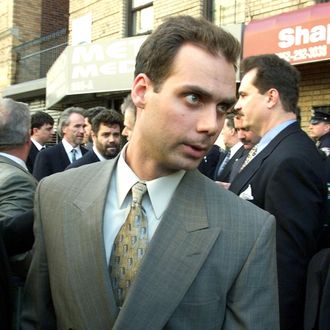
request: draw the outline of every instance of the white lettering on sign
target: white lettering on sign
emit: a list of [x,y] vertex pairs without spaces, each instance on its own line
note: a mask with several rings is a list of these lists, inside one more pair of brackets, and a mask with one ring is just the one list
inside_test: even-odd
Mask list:
[[305,48],[296,49],[292,51],[289,50],[277,53],[276,53],[279,57],[284,59],[287,61],[292,63],[297,62],[316,59],[319,58],[325,57],[329,54],[328,53],[327,45],[319,45],[321,46],[316,46]]
[[112,75],[132,73],[134,70],[135,60],[125,60],[127,61],[113,62],[106,63],[99,65],[95,64],[81,65],[77,65],[72,68],[72,74],[71,79],[84,79],[89,78],[98,77],[102,75]]
[[324,41],[328,44],[330,44],[330,24],[325,25],[320,25],[314,26],[310,29],[308,28],[304,28],[301,26],[297,26],[294,28],[287,28],[280,30],[278,36],[279,40],[278,45],[281,48],[288,48],[293,46],[297,46]]

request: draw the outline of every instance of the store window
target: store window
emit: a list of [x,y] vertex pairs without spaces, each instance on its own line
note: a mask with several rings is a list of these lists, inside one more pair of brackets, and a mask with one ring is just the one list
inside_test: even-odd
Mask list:
[[145,34],[152,32],[154,20],[153,5],[153,1],[147,0],[131,0],[130,16],[130,20],[129,33],[131,36]]

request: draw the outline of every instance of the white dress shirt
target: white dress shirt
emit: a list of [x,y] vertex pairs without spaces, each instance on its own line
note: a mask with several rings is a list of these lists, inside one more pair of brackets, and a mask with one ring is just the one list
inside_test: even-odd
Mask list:
[[[106,204],[104,214],[103,223],[104,241],[107,260],[109,262],[112,249],[113,243],[130,210],[130,206],[132,198],[130,193],[131,188],[139,179],[126,163],[124,157],[126,149],[125,146],[121,153],[111,178],[109,190],[106,199]],[[153,236],[172,197],[180,181],[186,172],[182,170],[168,176],[158,178],[150,181],[146,181],[147,189],[147,194],[143,197],[142,206],[147,214],[148,222],[148,236],[150,241]]]
[[72,149],[75,149],[76,151],[76,160],[77,160],[82,157],[82,153],[79,145],[73,148],[73,147],[64,137],[62,140],[62,143],[70,161],[72,164],[73,159],[72,158],[73,156]]
[[32,137],[31,136],[31,140],[32,142],[38,150],[39,151],[44,148],[46,147],[42,145]]
[[94,145],[92,148],[94,152],[99,159],[101,161],[103,161],[107,159],[103,157],[98,151]]

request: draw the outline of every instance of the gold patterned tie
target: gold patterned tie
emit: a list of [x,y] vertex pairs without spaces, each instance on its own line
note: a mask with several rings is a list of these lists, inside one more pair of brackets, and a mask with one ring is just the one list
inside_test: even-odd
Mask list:
[[255,145],[248,153],[248,154],[245,160],[240,169],[240,173],[244,167],[245,168],[250,161],[254,158],[257,152],[257,145]]
[[132,188],[132,199],[133,199],[130,211],[124,223],[115,239],[110,260],[110,275],[114,292],[118,306],[121,307],[124,301],[128,291],[134,279],[142,259],[145,254],[148,244],[148,224],[146,215],[141,205],[143,195],[144,195],[147,190],[146,184],[142,182],[137,182]]

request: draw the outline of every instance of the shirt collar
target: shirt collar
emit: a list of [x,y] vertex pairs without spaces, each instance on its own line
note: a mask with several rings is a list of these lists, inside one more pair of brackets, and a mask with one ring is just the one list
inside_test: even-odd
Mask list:
[[99,159],[101,161],[103,161],[107,159],[103,157],[98,151],[95,146],[94,144],[92,148],[94,152]]
[[[148,192],[153,209],[157,218],[160,218],[166,209],[177,187],[185,173],[183,169],[170,175],[158,178],[150,181],[146,181]],[[117,189],[118,203],[119,207],[121,207],[128,193],[133,185],[140,180],[128,165],[125,160],[125,155],[127,144],[126,145],[121,152],[118,160],[116,174]]]
[[278,134],[291,124],[297,121],[294,119],[291,120],[287,120],[276,126],[270,130],[263,136],[258,144],[257,149],[257,154],[261,152]]
[[72,150],[73,149],[80,150],[80,146],[79,145],[75,147],[73,147],[64,137],[61,142],[62,142],[63,146],[64,147],[67,154],[70,154]]
[[31,138],[32,143],[36,146],[36,147],[39,151],[45,146],[42,145],[32,137]]
[[233,147],[230,148],[230,158],[232,158],[235,153],[240,149],[238,148],[241,148],[243,144],[242,142],[240,142],[236,143]]
[[15,156],[4,152],[0,152],[0,155],[9,159],[13,161],[24,168],[27,172],[28,171],[27,167],[24,161],[21,159]]

